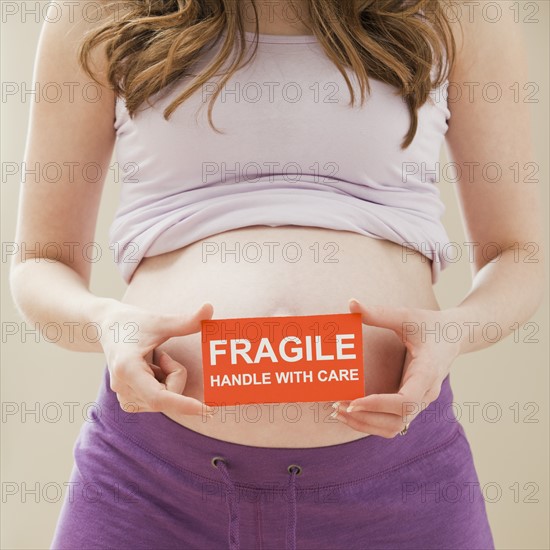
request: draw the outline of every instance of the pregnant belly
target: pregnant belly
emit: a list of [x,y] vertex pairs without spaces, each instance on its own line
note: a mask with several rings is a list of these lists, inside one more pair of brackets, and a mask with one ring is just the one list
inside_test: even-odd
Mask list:
[[[430,262],[419,254],[407,252],[398,244],[349,232],[292,226],[276,227],[252,226],[219,234],[170,253],[144,259],[138,267],[122,301],[158,312],[191,314],[206,300],[214,306],[214,318],[258,317],[349,313],[348,300],[354,297],[364,304],[439,309],[432,289]],[[319,401],[304,403],[275,403],[218,408],[211,418],[187,416],[172,419],[188,428],[214,438],[248,445],[274,447],[309,447],[339,444],[368,436],[330,417],[332,402]],[[406,348],[392,331],[363,325],[363,365],[365,381],[365,394],[398,391]],[[170,339],[156,350],[164,350],[187,368],[188,376],[185,394],[204,401],[200,333]]]

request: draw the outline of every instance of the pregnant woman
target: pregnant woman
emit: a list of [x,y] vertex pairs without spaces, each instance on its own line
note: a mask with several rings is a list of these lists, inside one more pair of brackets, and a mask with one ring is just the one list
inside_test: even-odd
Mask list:
[[[499,101],[489,101],[470,84],[498,83],[503,91],[527,79],[523,47],[512,17],[493,24],[480,13],[470,18],[436,0],[313,0],[277,2],[218,0],[145,0],[104,4],[102,18],[96,17],[99,2],[57,4],[42,32],[35,71],[36,82],[71,83],[72,97],[33,104],[26,154],[28,165],[55,163],[64,175],[54,184],[25,184],[22,189],[17,241],[35,251],[13,261],[11,286],[22,315],[33,323],[57,323],[65,332],[60,344],[68,350],[104,353],[106,370],[92,418],[79,433],[71,482],[51,547],[56,549],[281,548],[494,548],[468,440],[461,425],[451,415],[450,369],[457,356],[487,347],[482,329],[487,322],[500,324],[503,338],[533,314],[542,298],[542,261],[527,261],[542,236],[537,193],[532,184],[518,184],[510,166],[532,158],[528,105],[505,93]],[[200,320],[345,313],[360,313],[363,327],[365,393],[355,400],[207,407],[203,397]],[[472,289],[457,306],[441,310],[431,287],[454,252],[440,219],[444,208],[437,189],[440,151],[445,137],[454,162],[473,275]],[[89,291],[92,263],[88,258],[104,181],[115,146],[122,184],[119,206],[110,229],[110,248],[128,286],[121,300],[97,296]],[[491,162],[503,168],[498,182],[485,180],[482,167]],[[451,483],[462,489],[456,498],[441,498],[436,492]],[[87,178],[89,166],[100,168],[101,178]]]

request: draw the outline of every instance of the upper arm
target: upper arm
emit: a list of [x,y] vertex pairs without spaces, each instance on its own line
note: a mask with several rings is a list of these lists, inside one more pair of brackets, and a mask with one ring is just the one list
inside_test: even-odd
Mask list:
[[509,9],[512,2],[502,1],[492,3],[500,6],[503,15],[495,23],[483,16],[479,5],[474,9],[472,18],[467,17],[468,10],[463,9],[461,21],[462,34],[457,24],[453,24],[453,33],[457,41],[457,61],[450,75],[449,102],[451,117],[446,137],[448,151],[457,168],[456,187],[468,240],[477,244],[474,267],[477,271],[492,258],[480,252],[486,243],[495,243],[501,251],[515,244],[533,243],[540,245],[542,235],[539,190],[535,170],[529,97],[532,90],[528,83],[527,59],[521,25],[514,21],[513,12]]
[[27,172],[21,186],[16,238],[21,254],[14,255],[12,268],[23,259],[31,257],[49,257],[67,264],[89,283],[91,264],[82,252],[84,245],[93,241],[100,199],[115,140],[114,121],[114,94],[104,82],[104,53],[99,47],[92,57],[93,67],[98,67],[101,86],[91,80],[78,63],[78,47],[86,31],[93,27],[88,18],[82,17],[82,11],[89,2],[84,1],[70,4],[57,4],[56,10],[62,9],[62,17],[47,18],[42,28],[34,67],[33,86],[51,86],[60,92],[55,101],[40,100],[32,103],[24,159]]

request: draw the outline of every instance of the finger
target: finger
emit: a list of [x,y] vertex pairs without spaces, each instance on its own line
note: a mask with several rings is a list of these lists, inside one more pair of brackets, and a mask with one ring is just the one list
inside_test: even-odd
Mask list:
[[122,410],[127,413],[151,412],[155,412],[149,405],[139,397],[129,385],[126,385],[126,388],[116,393],[116,397]]
[[127,393],[132,391],[130,387],[125,380],[124,377],[118,376],[114,370],[110,368],[109,373],[109,384],[111,391],[117,394],[122,394]]
[[147,362],[141,357],[132,357],[128,356],[122,363],[123,367],[113,368],[110,372],[110,387],[112,391],[116,393],[116,397],[122,409],[129,413],[140,412],[152,412],[152,410],[146,402],[137,394],[128,381],[133,375],[135,371],[135,366],[129,366],[141,362],[142,367],[154,380],[158,380],[160,385],[163,385],[162,379],[166,376],[158,366]]
[[362,412],[368,412],[390,414],[396,415],[402,417],[419,411],[419,406],[414,404],[405,402],[403,396],[398,393],[390,394],[374,394],[355,400],[350,403],[350,408],[346,409],[347,413]]
[[344,410],[349,406],[350,402],[349,400],[339,400],[337,401],[329,403],[331,404],[332,409],[337,409]]
[[[125,378],[118,378],[119,382],[117,385],[116,396],[119,403],[124,411],[129,413],[144,412],[153,412],[149,405],[138,395],[136,393],[130,384],[126,382],[128,375],[128,370],[125,370]],[[145,371],[151,375],[162,386],[165,375],[160,368],[152,363],[148,363],[146,362],[144,366]]]
[[393,438],[402,430],[405,424],[399,416],[390,414],[386,415],[379,413],[362,413],[362,412],[350,414],[343,411],[338,411],[336,418],[340,421],[345,423],[353,429],[371,435],[376,435],[387,438]]
[[161,367],[152,363],[147,363],[148,365],[152,370],[154,374],[154,377],[161,383],[165,383],[166,374],[161,368]]
[[399,417],[406,421],[409,421],[422,411],[422,403],[421,399],[416,400],[408,398],[398,393],[392,394],[373,394],[351,403],[346,410],[347,413],[366,412],[374,413],[391,414]]
[[401,334],[403,327],[403,323],[408,320],[409,310],[405,308],[399,308],[380,306],[364,306],[354,298],[349,301],[349,308],[352,313],[361,313],[362,317],[362,322],[367,325],[389,329]]
[[112,391],[114,392],[122,410],[128,413],[145,412],[146,410],[145,404],[137,397],[129,385],[111,375],[111,382],[110,386]]
[[187,369],[177,361],[170,357],[168,353],[161,351],[158,361],[160,367],[165,374],[165,378],[164,382],[168,390],[178,394],[182,394],[185,388],[187,380]]
[[205,303],[194,313],[189,315],[171,314],[163,315],[160,325],[160,329],[165,336],[170,337],[182,336],[196,333],[200,331],[202,326],[200,321],[211,320],[213,313],[213,306],[209,303]]
[[157,381],[152,375],[142,368],[137,368],[132,374],[132,379],[130,383],[132,389],[146,404],[151,411],[160,412],[164,412],[175,415],[199,415],[205,412],[212,412],[216,409],[207,406],[196,399],[178,394],[171,391]]
[[148,412],[152,412],[146,403],[142,402],[131,390],[127,393],[121,394],[117,394],[117,399],[121,408],[124,412],[132,414],[135,413]]
[[392,394],[374,394],[353,400],[349,406],[354,410],[359,410],[399,414],[399,409],[409,408],[419,404],[427,392],[433,385],[435,381],[436,375],[431,368],[427,367],[423,360],[417,359],[413,359],[408,362],[406,369],[399,391]]

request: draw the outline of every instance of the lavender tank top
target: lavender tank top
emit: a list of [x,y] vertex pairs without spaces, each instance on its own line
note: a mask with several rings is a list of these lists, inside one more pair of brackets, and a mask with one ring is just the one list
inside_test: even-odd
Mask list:
[[[399,146],[411,123],[406,104],[394,86],[370,78],[371,92],[363,106],[349,107],[349,89],[335,65],[328,59],[316,37],[310,35],[290,36],[260,34],[256,58],[228,81],[213,106],[213,122],[224,134],[215,133],[207,122],[207,104],[219,83],[217,77],[179,106],[167,122],[161,113],[189,83],[191,76],[183,77],[152,98],[152,106],[144,104],[133,119],[129,118],[123,98],[117,98],[114,127],[117,135],[115,150],[121,177],[119,203],[108,236],[123,279],[128,283],[142,258],[172,251],[221,232],[253,225],[273,226],[297,225],[350,231],[373,238],[388,240],[417,250],[432,261],[432,283],[447,264],[443,251],[449,239],[440,219],[445,209],[436,185],[439,156],[450,115],[447,100],[447,82],[431,92],[429,101],[420,108],[417,133],[411,145],[403,151]],[[213,60],[221,41],[201,56],[193,74]],[[346,71],[359,97],[359,84],[352,70]],[[255,33],[246,33],[247,44],[252,52]]]

